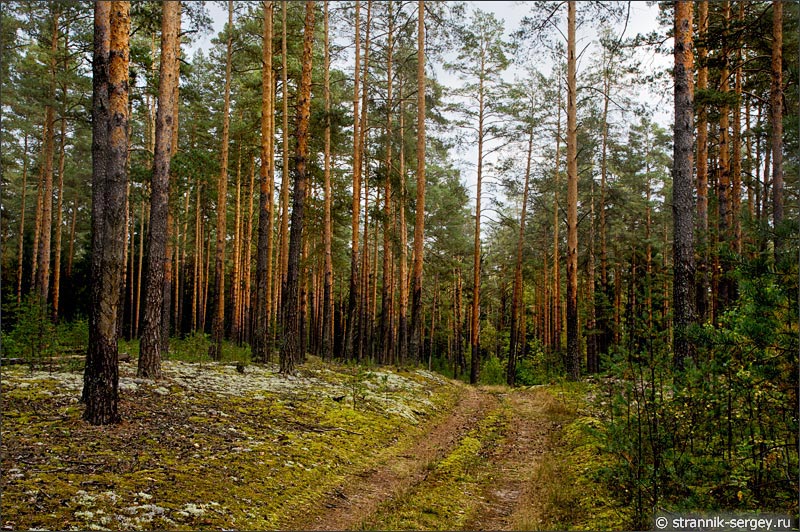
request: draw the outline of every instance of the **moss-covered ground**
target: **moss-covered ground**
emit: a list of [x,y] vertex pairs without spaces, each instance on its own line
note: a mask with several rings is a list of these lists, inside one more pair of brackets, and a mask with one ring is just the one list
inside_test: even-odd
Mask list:
[[2,368],[2,525],[4,529],[182,529],[217,528],[254,530],[279,528],[299,512],[317,506],[327,490],[413,442],[450,409],[462,389],[428,372],[375,370],[326,365],[312,359],[294,378],[279,377],[272,366],[247,366],[241,374],[234,365],[164,362],[164,379],[154,383],[133,378],[134,365],[123,365],[121,383],[121,425],[94,428],[81,420],[82,407],[79,403],[82,375],[78,372],[31,372],[26,368]]
[[313,357],[292,377],[279,376],[274,365],[164,361],[164,378],[156,382],[134,379],[135,363],[121,365],[121,425],[94,428],[81,420],[82,371],[34,371],[21,367],[2,367],[2,475],[2,529],[171,529],[227,529],[250,530],[298,528],[339,529],[617,529],[624,521],[624,510],[616,507],[597,481],[605,460],[598,435],[602,427],[586,398],[594,392],[588,384],[540,386],[513,390],[503,387],[470,388],[423,370],[373,369],[325,364]]

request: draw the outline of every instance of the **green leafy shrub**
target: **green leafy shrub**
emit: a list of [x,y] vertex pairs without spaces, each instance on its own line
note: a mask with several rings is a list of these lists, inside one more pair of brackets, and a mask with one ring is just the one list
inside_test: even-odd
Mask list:
[[492,354],[484,363],[481,369],[479,377],[479,383],[486,385],[501,385],[506,383],[506,374],[505,363],[500,361],[500,360]]

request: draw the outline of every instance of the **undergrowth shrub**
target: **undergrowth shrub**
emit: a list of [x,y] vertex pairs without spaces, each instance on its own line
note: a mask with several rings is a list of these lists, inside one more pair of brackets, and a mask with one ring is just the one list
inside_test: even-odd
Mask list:
[[604,449],[616,458],[604,474],[604,480],[618,498],[633,510],[629,527],[636,529],[650,528],[653,510],[683,511],[718,510],[797,512],[796,484],[798,468],[798,319],[796,271],[779,276],[770,261],[759,257],[740,265],[736,273],[739,297],[721,316],[718,325],[696,326],[691,333],[696,354],[681,374],[674,374],[668,339],[651,334],[645,341],[631,342],[616,357],[607,389]]

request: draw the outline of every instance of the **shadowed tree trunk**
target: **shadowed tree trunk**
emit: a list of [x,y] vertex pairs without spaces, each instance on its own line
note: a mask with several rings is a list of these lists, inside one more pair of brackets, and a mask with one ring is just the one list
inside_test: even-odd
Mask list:
[[692,72],[693,68],[692,35],[692,2],[677,0],[675,4],[675,31],[674,64],[675,91],[674,98],[675,115],[674,138],[673,215],[674,230],[673,241],[674,278],[673,283],[674,327],[673,354],[675,370],[683,370],[686,359],[692,355],[691,344],[687,335],[688,329],[695,321],[694,304],[693,206],[692,194],[693,182],[692,166],[693,132],[693,85]]
[[783,0],[776,0],[772,2],[773,10],[772,52],[771,61],[770,117],[772,129],[771,140],[772,164],[772,182],[773,224],[776,230],[775,245],[776,252],[781,250],[784,241],[780,235],[780,226],[783,220],[783,170],[782,166],[783,132],[782,118],[783,114],[782,49]]
[[22,192],[20,218],[20,223],[18,235],[17,277],[17,296],[16,298],[17,304],[21,304],[22,296],[23,260],[24,252],[24,239],[25,217],[27,189],[28,157],[28,135],[26,132],[24,139],[22,181]]
[[170,163],[172,158],[175,112],[177,106],[178,64],[177,60],[180,2],[168,1],[163,3],[161,35],[161,60],[159,76],[159,88],[153,173],[151,181],[150,218],[148,229],[148,253],[147,276],[145,282],[145,297],[143,326],[137,372],[139,378],[160,379],[163,325],[162,318],[166,264],[172,259],[166,254],[168,226]]
[[128,103],[130,3],[119,1],[110,2],[96,1],[94,13],[93,93],[93,131],[92,154],[93,173],[92,202],[92,240],[90,337],[85,368],[82,398],[86,405],[82,418],[95,426],[119,422],[118,401],[118,370],[117,323],[122,283],[125,238],[124,213],[126,194],[126,167],[128,144]]
[[285,329],[285,340],[280,353],[280,373],[285,374],[294,374],[295,364],[302,360],[299,317],[298,313],[300,256],[302,248],[302,234],[304,219],[304,207],[306,192],[308,136],[311,100],[311,79],[314,33],[314,1],[307,1],[305,5],[305,15],[301,81],[298,93],[292,219],[289,240],[287,279],[285,290],[282,298]]

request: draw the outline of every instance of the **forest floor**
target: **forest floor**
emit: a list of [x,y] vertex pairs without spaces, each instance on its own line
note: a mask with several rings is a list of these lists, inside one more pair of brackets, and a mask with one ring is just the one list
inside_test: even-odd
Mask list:
[[164,362],[164,378],[156,383],[134,378],[135,364],[121,365],[121,425],[93,428],[80,419],[81,372],[33,371],[20,367],[2,368],[2,529],[309,529],[332,530],[359,529],[555,529],[579,525],[584,520],[575,513],[590,494],[580,492],[579,458],[597,453],[575,453],[587,445],[570,429],[586,417],[586,387],[541,386],[532,388],[470,387],[426,371],[329,365],[312,358],[290,379],[276,374],[276,367]]

